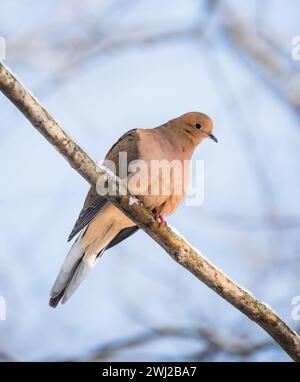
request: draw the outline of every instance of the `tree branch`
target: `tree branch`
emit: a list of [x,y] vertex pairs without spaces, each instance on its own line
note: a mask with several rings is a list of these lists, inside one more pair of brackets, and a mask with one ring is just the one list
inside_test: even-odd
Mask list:
[[232,355],[243,357],[249,356],[255,352],[272,346],[271,341],[254,344],[248,343],[248,341],[237,338],[221,336],[208,329],[200,327],[189,329],[178,327],[164,327],[160,328],[153,328],[128,338],[124,338],[98,347],[91,355],[86,358],[89,361],[97,361],[106,360],[114,354],[120,351],[129,349],[146,344],[152,341],[155,341],[162,338],[170,338],[193,339],[199,342],[204,341],[206,344],[203,354],[202,352],[190,355],[194,358],[195,356],[198,362],[205,359],[207,350],[209,350],[209,356],[213,353],[223,352]]
[[235,47],[234,52],[240,55],[249,66],[257,70],[257,74],[269,85],[276,91],[278,95],[290,105],[298,114],[300,109],[300,95],[299,88],[300,74],[293,62],[292,58],[287,54],[280,54],[280,47],[266,35],[259,33],[240,23],[239,19],[225,2],[220,2],[218,7],[222,22],[223,30]]
[[[274,343],[270,340],[258,343],[251,343],[245,338],[240,338],[229,335],[219,334],[210,329],[203,327],[186,328],[184,327],[160,327],[156,328],[150,328],[140,333],[103,344],[97,347],[91,352],[82,356],[74,358],[63,359],[63,362],[83,362],[81,361],[92,362],[107,361],[112,359],[112,357],[118,353],[130,350],[164,338],[165,339],[179,338],[183,340],[196,340],[200,345],[204,345],[204,349],[189,354],[177,355],[177,359],[181,361],[185,359],[199,361],[206,361],[208,357],[221,353],[237,356],[242,360],[246,359],[253,354],[259,351],[272,347]],[[22,362],[25,360],[17,358],[9,353],[5,352],[0,352],[0,362]],[[49,357],[47,359],[41,361],[49,361]]]
[[[222,272],[215,267],[198,251],[193,248],[181,237],[168,227],[158,223],[151,212],[143,207],[141,203],[130,204],[130,194],[113,196],[107,195],[108,199],[160,245],[174,260],[192,273],[200,280],[265,330],[294,360],[300,361],[300,337],[269,308],[235,283]],[[113,180],[113,176],[98,167],[93,161],[62,129],[55,120],[47,111],[14,76],[4,64],[0,63],[0,89],[16,106],[39,132],[58,150],[74,169],[86,179],[94,187],[101,176],[106,179]]]

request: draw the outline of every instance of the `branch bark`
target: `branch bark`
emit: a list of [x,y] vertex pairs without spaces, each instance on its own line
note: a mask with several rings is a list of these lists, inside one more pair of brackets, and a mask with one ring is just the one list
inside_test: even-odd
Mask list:
[[[158,223],[151,212],[143,207],[140,203],[130,204],[130,194],[113,196],[107,195],[108,199],[160,245],[176,262],[184,267],[210,288],[264,329],[295,361],[300,361],[300,337],[265,304],[257,299],[248,292],[239,286],[209,262],[201,253],[197,251],[182,238],[168,227]],[[0,89],[16,106],[39,132],[50,142],[78,173],[84,177],[92,186],[96,185],[99,177],[112,178],[112,175],[99,168],[87,154],[66,134],[55,120],[49,113],[15,77],[5,65],[0,62]]]

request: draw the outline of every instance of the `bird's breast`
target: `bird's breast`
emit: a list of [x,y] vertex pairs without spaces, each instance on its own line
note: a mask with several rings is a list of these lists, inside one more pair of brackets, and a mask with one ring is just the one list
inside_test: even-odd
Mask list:
[[144,131],[142,137],[139,141],[139,154],[140,166],[135,174],[130,175],[131,181],[128,185],[129,191],[137,195],[146,207],[151,209],[155,209],[165,215],[172,213],[178,206],[187,191],[190,174],[190,159],[188,153],[179,146],[175,147],[168,140],[164,140],[155,134]]

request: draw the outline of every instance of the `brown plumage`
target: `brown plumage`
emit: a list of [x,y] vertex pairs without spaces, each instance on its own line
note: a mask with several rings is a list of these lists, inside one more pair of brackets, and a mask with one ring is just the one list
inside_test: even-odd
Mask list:
[[[105,158],[115,163],[116,175],[120,176],[119,159],[119,152],[126,152],[128,165],[133,161],[143,160],[148,166],[148,175],[153,177],[152,186],[157,186],[158,194],[151,194],[152,188],[150,183],[142,184],[143,190],[147,190],[149,194],[137,195],[144,205],[152,210],[164,222],[164,217],[174,212],[184,196],[185,190],[181,184],[181,192],[176,194],[173,182],[175,173],[171,171],[171,176],[169,193],[165,194],[162,189],[162,173],[153,174],[151,168],[152,160],[165,160],[169,162],[176,160],[182,163],[186,160],[190,160],[197,145],[207,137],[217,141],[212,134],[213,125],[211,119],[205,114],[193,112],[174,119],[154,129],[136,129],[128,131],[112,146]],[[67,300],[94,266],[105,250],[119,243],[134,233],[139,228],[118,209],[97,193],[95,189],[91,188],[87,196],[82,210],[69,238],[70,241],[78,232],[78,237],[71,248],[51,291],[50,306],[55,307],[61,299],[63,303]],[[130,181],[134,174],[127,171],[125,175]],[[187,171],[182,166],[182,172]],[[129,191],[131,191],[129,182]]]

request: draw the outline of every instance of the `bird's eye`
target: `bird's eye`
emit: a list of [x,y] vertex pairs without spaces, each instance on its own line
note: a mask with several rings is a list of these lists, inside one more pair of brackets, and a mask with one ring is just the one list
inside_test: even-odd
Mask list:
[[200,123],[196,123],[195,126],[197,129],[201,129],[201,124]]

